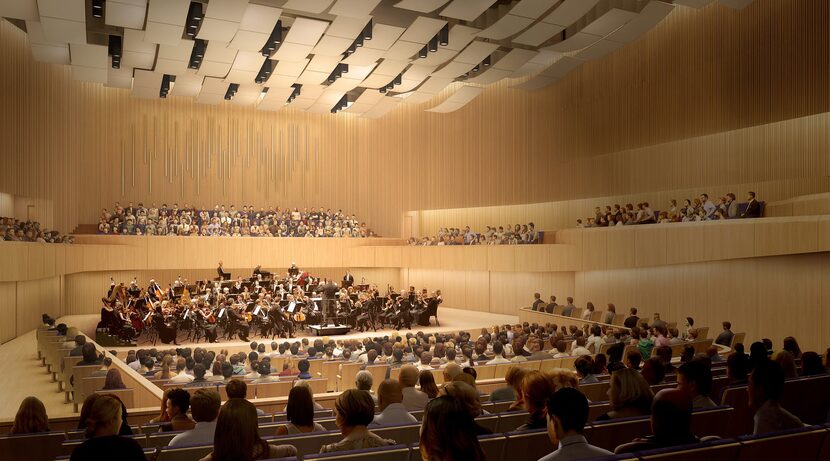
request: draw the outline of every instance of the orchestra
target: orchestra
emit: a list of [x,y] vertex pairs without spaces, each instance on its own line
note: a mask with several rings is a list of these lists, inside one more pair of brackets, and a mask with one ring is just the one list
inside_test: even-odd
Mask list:
[[341,287],[331,280],[319,278],[299,269],[294,262],[282,278],[257,266],[249,278],[231,278],[220,262],[215,280],[199,280],[193,284],[180,276],[164,290],[153,278],[143,289],[135,278],[127,285],[112,280],[107,296],[102,298],[101,321],[97,326],[127,344],[141,338],[154,344],[159,340],[165,344],[177,344],[180,334],[193,341],[219,342],[220,337],[248,342],[251,337],[290,338],[314,325],[334,324],[347,325],[362,332],[387,327],[403,330],[411,329],[413,324],[429,326],[429,317],[435,314],[442,301],[440,289],[430,294],[425,288],[418,293],[414,287],[396,292],[390,285],[383,296],[375,285],[354,282],[354,278],[347,272]]

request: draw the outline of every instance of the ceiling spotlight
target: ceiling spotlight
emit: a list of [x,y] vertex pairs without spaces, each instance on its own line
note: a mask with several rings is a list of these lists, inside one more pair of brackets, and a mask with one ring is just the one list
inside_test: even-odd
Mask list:
[[480,68],[481,67],[477,64],[472,70],[474,72],[478,72]]
[[402,74],[398,74],[393,81],[394,86],[395,85],[399,85],[402,84]]
[[361,35],[364,40],[371,40],[373,35],[373,33],[372,29],[373,23],[371,19],[370,19],[368,23],[364,28]]
[[172,75],[164,74],[163,76],[159,94],[159,97],[163,99],[167,97],[171,87]]
[[92,0],[92,16],[96,18],[102,18],[104,14],[104,0]]
[[186,22],[185,34],[190,38],[194,38],[197,34],[204,16],[203,3],[192,1],[189,6]]
[[439,42],[441,46],[447,46],[449,43],[449,24],[445,24],[442,28],[439,33]]
[[419,49],[418,56],[420,58],[426,58],[428,54],[428,48],[429,47],[425,46],[420,50]]
[[340,71],[341,74],[345,74],[348,73],[349,69],[349,65],[345,63],[340,63],[342,64],[338,64]]
[[379,88],[379,92],[382,94],[384,94],[388,91],[387,90],[386,86],[384,86]]
[[431,52],[436,52],[438,49],[438,37],[436,34],[436,36],[432,38],[429,42],[428,46],[428,50]]
[[281,20],[278,20],[271,33],[268,39],[260,52],[263,56],[270,57],[277,48],[277,45],[281,44],[282,36],[282,25]]
[[230,83],[224,97],[225,100],[232,100],[238,90],[240,85],[235,83]]
[[485,67],[489,67],[491,64],[491,57],[489,54],[484,60],[481,64]]
[[112,58],[111,66],[115,69],[119,69],[120,65],[122,50],[122,37],[115,35],[110,35],[108,38],[108,53]]

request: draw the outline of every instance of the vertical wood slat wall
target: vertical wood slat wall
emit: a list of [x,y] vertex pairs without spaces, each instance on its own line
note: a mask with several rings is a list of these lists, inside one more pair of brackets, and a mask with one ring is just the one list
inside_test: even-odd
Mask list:
[[[828,190],[827,120],[809,117],[828,112],[829,5],[823,0],[757,0],[740,12],[714,4],[700,10],[679,7],[661,24],[634,43],[601,60],[584,64],[561,82],[538,92],[518,91],[498,83],[456,113],[442,115],[422,111],[449,95],[446,91],[432,103],[398,108],[380,120],[364,120],[343,113],[333,116],[286,111],[269,113],[225,103],[218,106],[198,105],[191,99],[145,100],[133,99],[128,91],[71,81],[68,67],[36,63],[31,58],[25,34],[7,22],[0,24],[0,155],[0,191],[52,200],[55,214],[47,225],[69,232],[79,223],[95,223],[100,209],[116,201],[175,202],[210,206],[219,203],[343,208],[356,213],[384,235],[398,235],[403,211],[559,201],[688,189],[699,184],[720,186],[769,184],[779,199],[806,188],[813,192]],[[717,134],[751,127],[761,130],[749,140]],[[786,129],[775,123],[789,120],[797,125]],[[754,142],[751,149],[739,149],[743,142]],[[702,144],[683,141],[701,136]]]

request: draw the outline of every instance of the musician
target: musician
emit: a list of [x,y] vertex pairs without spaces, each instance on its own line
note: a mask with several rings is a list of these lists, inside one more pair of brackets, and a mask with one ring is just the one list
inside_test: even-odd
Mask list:
[[287,272],[288,276],[296,280],[299,277],[300,271],[299,269],[293,261]]
[[147,290],[150,296],[154,300],[160,300],[163,294],[163,291],[155,280],[151,279]]
[[219,275],[219,280],[230,280],[231,276],[231,274],[225,271],[224,270],[223,265],[223,261],[220,260],[218,266],[217,271],[218,277]]
[[269,278],[272,274],[268,271],[264,271],[261,269],[261,265],[257,265],[255,269],[253,271],[253,277],[259,279],[264,279]]
[[322,304],[323,314],[327,321],[330,316],[335,316],[335,309],[334,302],[338,289],[337,285],[333,281],[325,280],[321,288],[322,290],[323,306]]
[[165,344],[173,343],[178,346],[177,340],[178,328],[177,321],[173,313],[173,305],[167,300],[163,300],[160,305],[160,309],[156,310],[153,315],[153,323],[158,331],[159,339]]
[[279,303],[271,304],[268,315],[272,326],[272,339],[274,339],[278,333],[281,337],[287,335],[288,338],[294,338],[294,324],[285,310]]
[[234,333],[236,333],[240,340],[247,342],[250,331],[250,327],[245,316],[242,313],[244,307],[243,303],[238,305],[230,306],[229,305],[226,311],[231,325],[231,338]]
[[199,327],[203,329],[206,339],[211,343],[218,342],[216,329],[217,327],[217,322],[215,317],[209,307],[200,301],[196,313],[196,322]]
[[346,273],[343,278],[343,287],[351,287],[354,283],[354,278],[352,274],[351,274],[349,270],[347,270]]

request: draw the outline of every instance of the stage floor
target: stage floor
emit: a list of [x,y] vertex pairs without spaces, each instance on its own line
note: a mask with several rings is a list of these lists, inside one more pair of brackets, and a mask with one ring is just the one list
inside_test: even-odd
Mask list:
[[[43,401],[50,417],[72,415],[72,405],[63,403],[65,393],[57,391],[57,384],[50,382],[50,376],[44,367],[40,367],[37,359],[35,334],[33,330],[0,346],[0,357],[16,357],[14,370],[0,375],[0,395],[5,396],[0,402],[0,420],[13,419],[20,403],[26,396],[35,395]],[[474,332],[494,325],[511,324],[518,322],[517,316],[488,313],[442,307],[439,311],[441,326],[419,327],[398,333],[422,331],[428,333],[465,330]],[[180,346],[168,345],[159,342],[155,345],[142,343],[135,347],[115,347],[106,349],[116,351],[119,358],[124,358],[129,349],[150,348],[165,349],[179,347],[200,347],[210,350],[227,350],[231,353],[241,351],[250,352],[250,342],[220,340],[220,343],[181,343]],[[58,319],[59,323],[63,323],[80,328],[90,338],[95,338],[95,326],[100,319],[98,315],[72,315]],[[377,331],[361,332],[354,330],[347,335],[329,336],[333,339],[358,339],[388,335],[397,330],[383,329]],[[306,333],[289,340],[277,338],[278,343],[285,341],[297,341],[307,337],[311,342],[320,337]],[[270,343],[272,339],[255,337],[251,341]]]

